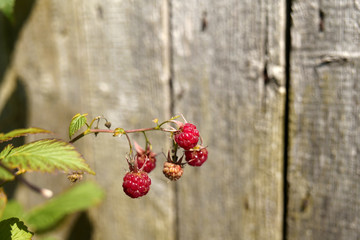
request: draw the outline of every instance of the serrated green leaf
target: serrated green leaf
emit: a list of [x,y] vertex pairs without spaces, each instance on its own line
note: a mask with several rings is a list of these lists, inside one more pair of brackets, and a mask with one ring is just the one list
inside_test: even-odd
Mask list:
[[12,174],[7,170],[4,168],[0,166],[0,179],[2,180],[9,181],[14,179],[15,178],[13,174]]
[[15,178],[14,175],[13,175],[6,170],[4,168],[0,167],[0,179],[6,181],[10,181],[14,179]]
[[86,116],[89,114],[81,114],[77,113],[72,119],[69,128],[69,136],[70,140],[71,138],[74,134],[76,132],[83,126],[86,124],[87,120]]
[[12,149],[13,147],[13,145],[12,144],[8,144],[0,153],[0,160],[6,157]]
[[4,212],[7,202],[7,196],[3,188],[0,188],[0,218],[1,218]]
[[62,219],[67,215],[75,212],[84,210],[92,206],[96,205],[100,203],[104,196],[104,192],[97,184],[90,182],[84,182],[76,185],[64,193],[50,200],[43,205],[32,210],[24,216],[24,221],[33,229],[37,231],[44,231],[53,227]]
[[[9,181],[14,179],[14,175],[9,172],[9,171],[4,168],[0,166],[0,179],[3,180]],[[2,163],[2,159],[4,159],[10,152],[13,148],[13,146],[12,144],[8,144],[0,153],[0,163]]]
[[0,11],[12,22],[13,22],[14,16],[14,10],[15,0],[1,0],[0,3]]
[[27,226],[21,221],[17,218],[9,218],[11,219],[7,219],[0,222],[0,235],[2,240],[31,240],[33,233],[28,230]]
[[38,128],[28,128],[24,129],[16,129],[5,134],[1,133],[0,134],[0,143],[11,140],[12,139],[18,137],[25,136],[31,134],[48,133],[52,133],[49,131],[44,129]]
[[95,174],[85,162],[80,153],[70,144],[61,140],[55,139],[45,139],[26,144],[16,148],[13,148],[10,152],[1,162],[9,168],[19,168],[23,170],[29,170],[47,172],[53,172],[56,170],[62,170],[66,172],[73,171],[83,171],[91,174]]
[[6,205],[6,207],[1,218],[1,220],[7,219],[12,217],[16,217],[17,218],[22,219],[24,214],[24,210],[22,206],[18,201],[14,200],[9,200]]

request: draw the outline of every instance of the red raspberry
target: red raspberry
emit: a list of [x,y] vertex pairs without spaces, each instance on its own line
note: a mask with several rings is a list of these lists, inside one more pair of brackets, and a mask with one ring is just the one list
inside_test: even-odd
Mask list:
[[200,148],[195,147],[195,149],[191,150],[185,151],[185,159],[188,163],[189,165],[194,166],[200,166],[207,160],[208,156],[208,152],[206,148]]
[[150,189],[151,181],[151,179],[149,178],[147,173],[142,171],[137,171],[139,172],[128,172],[124,177],[123,187],[123,191],[129,196],[132,198],[137,198],[146,195]]
[[[138,142],[134,142],[134,146],[137,153],[135,159],[135,160],[137,163],[137,168],[146,172],[149,173],[156,167],[156,157],[155,159],[156,154],[155,153],[151,151],[151,145],[149,145],[147,143],[146,150],[145,151],[142,147],[141,149],[140,145],[136,143]],[[130,170],[135,170],[133,169],[132,169],[130,166]]]
[[183,170],[181,166],[178,164],[177,164],[170,162],[166,161],[164,164],[163,172],[166,177],[171,180],[174,181],[178,180],[182,175],[183,174]]
[[185,124],[179,128],[179,132],[175,134],[174,139],[175,137],[175,142],[181,147],[186,150],[188,150],[192,148],[193,147],[195,147],[199,139],[199,132],[196,128],[196,126],[190,123],[187,123]]
[[156,154],[150,151],[146,151],[148,152],[141,154],[137,153],[136,157],[137,165],[138,163],[138,168],[141,169],[146,172],[149,173],[156,167],[156,157],[155,159]]

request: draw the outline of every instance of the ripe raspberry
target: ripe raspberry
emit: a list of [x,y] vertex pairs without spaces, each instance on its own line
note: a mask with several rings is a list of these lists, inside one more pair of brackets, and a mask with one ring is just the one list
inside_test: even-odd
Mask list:
[[196,126],[190,123],[187,123],[185,124],[179,128],[179,132],[175,134],[174,139],[175,137],[175,142],[181,147],[186,150],[188,150],[192,148],[193,147],[195,147],[199,139],[199,132],[196,128]]
[[156,157],[155,159],[156,154],[150,151],[146,151],[148,152],[141,154],[137,153],[136,157],[137,165],[138,163],[138,168],[141,169],[146,172],[149,173],[156,167]]
[[151,181],[146,172],[140,171],[138,172],[128,172],[124,177],[123,187],[123,191],[129,196],[132,198],[137,198],[147,194],[150,189]]
[[181,166],[178,164],[177,164],[170,162],[166,161],[164,164],[163,172],[166,177],[171,180],[174,181],[178,180],[182,175],[183,174],[183,170]]
[[[146,150],[140,147],[140,145],[135,142],[134,141],[134,146],[137,153],[135,159],[135,160],[137,163],[137,168],[146,172],[149,173],[155,168],[156,164],[156,157],[155,159],[156,154],[155,153],[151,151],[151,146],[150,144],[146,146]],[[135,170],[131,168],[130,166],[130,170]]]
[[194,166],[200,166],[207,160],[208,156],[208,152],[206,148],[195,147],[195,149],[191,150],[185,151],[185,159],[188,163],[189,165]]

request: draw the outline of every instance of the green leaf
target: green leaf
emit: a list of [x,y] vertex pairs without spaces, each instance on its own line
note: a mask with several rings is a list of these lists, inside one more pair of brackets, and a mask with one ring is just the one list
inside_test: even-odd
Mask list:
[[0,153],[0,160],[4,158],[9,154],[13,147],[13,146],[12,144],[8,144]]
[[66,172],[75,171],[83,171],[92,174],[96,174],[85,162],[80,153],[76,151],[73,145],[63,141],[55,139],[45,139],[23,145],[17,148],[13,148],[1,162],[9,168],[19,168],[23,170],[29,170],[47,172],[53,172],[56,170],[62,170]]
[[[0,179],[2,180],[6,180],[6,181],[15,179],[14,178],[14,175],[12,174],[7,170],[0,166]],[[2,161],[1,160],[5,158],[10,152],[13,148],[14,147],[10,144],[8,144],[0,153],[0,163],[2,163]]]
[[4,168],[0,166],[0,179],[6,181],[10,181],[15,179],[13,178],[15,178],[13,174],[9,173],[10,172],[4,169]]
[[7,195],[6,195],[4,190],[1,186],[0,191],[0,219],[3,214],[7,203]]
[[14,200],[9,200],[6,205],[6,207],[3,213],[1,220],[7,219],[12,217],[16,217],[20,219],[22,219],[24,214],[24,211],[22,206],[18,201]]
[[12,139],[16,137],[26,136],[26,135],[30,134],[47,133],[52,133],[49,131],[44,129],[38,128],[27,128],[25,129],[16,129],[5,134],[1,133],[0,134],[0,143],[11,140]]
[[104,196],[104,192],[99,186],[94,183],[90,182],[85,182],[76,185],[64,193],[50,200],[43,205],[32,210],[27,214],[24,217],[25,222],[35,230],[38,231],[44,231],[53,227],[62,219],[67,215],[75,212],[84,210],[92,206],[96,205],[100,203]]
[[69,136],[70,140],[71,138],[75,132],[79,130],[80,128],[86,124],[87,120],[86,116],[89,114],[81,114],[77,113],[72,119],[69,128]]
[[0,3],[0,11],[12,22],[13,22],[14,16],[14,10],[15,0],[1,0]]
[[28,230],[27,226],[21,221],[17,218],[9,218],[9,219],[1,221],[0,224],[0,235],[2,240],[31,240],[33,233]]
[[6,170],[4,168],[0,167],[0,179],[4,181],[9,181],[14,180],[15,176],[14,178],[14,175],[13,175]]

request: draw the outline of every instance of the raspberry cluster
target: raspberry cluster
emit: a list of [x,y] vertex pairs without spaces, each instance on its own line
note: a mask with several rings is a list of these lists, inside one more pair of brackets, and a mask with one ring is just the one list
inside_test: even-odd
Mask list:
[[[196,167],[200,167],[208,159],[208,150],[202,146],[202,140],[199,132],[194,124],[188,123],[184,124],[180,122],[174,121],[178,127],[177,129],[169,130],[172,134],[173,143],[171,150],[168,151],[167,159],[164,163],[163,168],[163,173],[169,180],[174,181],[178,180],[183,174],[185,164]],[[142,148],[135,142],[136,155],[129,160],[128,161],[130,171],[124,176],[123,189],[126,194],[132,198],[137,198],[146,195],[149,191],[151,183],[151,180],[148,175],[156,166],[156,154],[151,151],[151,145],[146,137],[147,144],[145,149]],[[180,158],[177,151],[182,149],[182,150]]]
[[[121,136],[126,136],[129,146],[129,152],[126,157],[129,167],[129,171],[124,175],[122,187],[125,193],[132,198],[138,198],[147,194],[150,190],[151,180],[148,174],[152,172],[156,167],[157,155],[152,150],[152,146],[147,136],[147,132],[152,131],[158,131],[170,134],[171,142],[171,146],[162,169],[163,174],[171,181],[177,181],[183,174],[185,165],[197,167],[202,166],[208,157],[208,152],[207,148],[203,146],[203,141],[198,129],[195,125],[186,121],[184,117],[180,114],[162,122],[157,119],[152,120],[157,125],[153,127],[126,130],[122,128],[111,129],[112,124],[103,116],[98,116],[92,119],[90,123],[87,122],[87,114],[82,114],[78,113],[73,117],[69,127],[69,133],[70,139],[69,143],[73,143],[87,135],[93,134],[96,136],[101,133],[111,133],[114,137]],[[136,142],[132,142],[129,136],[130,133],[143,133],[146,143],[145,148],[140,147]],[[82,179],[83,172],[76,172],[69,173],[68,178],[73,183]],[[82,127],[84,127],[87,126],[86,130],[75,137],[71,137]],[[99,123],[104,120],[106,129],[99,129]],[[181,117],[185,120],[183,122],[176,120]],[[135,148],[136,153],[134,154],[133,148]]]
[[[175,148],[179,147],[184,150],[184,155],[180,158],[177,157],[176,154],[168,154],[167,162],[164,165],[163,172],[166,177],[171,180],[178,180],[182,176],[183,172],[183,166],[187,163],[191,166],[199,167],[206,161],[208,156],[208,152],[206,148],[198,144],[200,137],[199,132],[194,124],[189,123],[179,124],[179,128],[174,134]],[[185,154],[186,163],[181,162]]]

